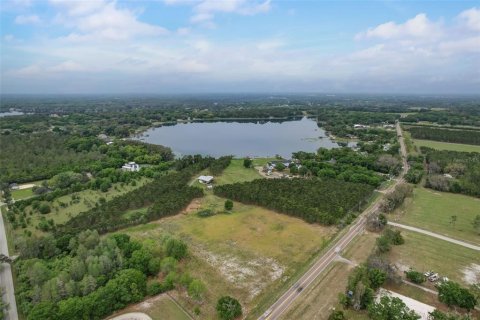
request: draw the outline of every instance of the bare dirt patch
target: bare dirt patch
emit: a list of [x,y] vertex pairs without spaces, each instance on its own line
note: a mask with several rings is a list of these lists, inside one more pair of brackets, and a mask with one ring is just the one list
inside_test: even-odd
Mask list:
[[214,253],[198,247],[194,253],[214,268],[217,269],[226,280],[238,288],[246,289],[249,293],[248,301],[251,301],[270,283],[278,279],[283,275],[285,268],[271,258],[266,258],[240,259],[236,256],[232,254],[224,254]]
[[188,214],[193,213],[197,211],[201,208],[202,204],[202,202],[201,198],[199,198],[192,200],[192,202],[181,212],[184,214]]
[[466,267],[462,270],[463,275],[463,279],[466,283],[470,284],[473,284],[480,283],[480,265],[478,264],[473,263]]

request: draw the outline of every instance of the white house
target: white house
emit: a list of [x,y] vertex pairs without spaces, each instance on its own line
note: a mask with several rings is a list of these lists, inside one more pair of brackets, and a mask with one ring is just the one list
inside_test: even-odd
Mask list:
[[128,162],[122,166],[122,170],[127,171],[136,172],[140,170],[140,166],[134,162]]
[[199,175],[198,180],[199,182],[205,184],[210,184],[213,180],[213,176],[202,176],[204,175],[200,176]]

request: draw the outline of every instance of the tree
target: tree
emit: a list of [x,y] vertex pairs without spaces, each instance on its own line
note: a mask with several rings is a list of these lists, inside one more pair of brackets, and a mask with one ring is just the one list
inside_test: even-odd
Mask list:
[[47,214],[51,212],[51,210],[50,206],[46,203],[41,203],[38,208],[38,209],[41,214]]
[[457,306],[468,310],[472,310],[475,306],[477,302],[476,297],[467,289],[461,287],[458,283],[451,281],[447,281],[438,285],[438,295],[439,301],[443,302],[449,306]]
[[420,284],[426,281],[426,278],[424,274],[420,272],[413,270],[408,270],[410,271],[405,271],[405,274],[408,279],[412,282],[418,284]]
[[454,228],[455,226],[455,224],[457,220],[457,216],[456,215],[452,215],[450,218],[450,223]]
[[246,168],[250,168],[252,165],[253,161],[249,158],[245,158],[243,162],[243,166]]
[[226,200],[224,206],[225,210],[230,211],[233,209],[233,205],[234,205],[232,201],[230,200]]
[[380,236],[382,237],[377,238],[376,242],[378,251],[381,253],[384,253],[389,251],[391,247],[390,242],[388,238],[384,236]]
[[206,290],[205,284],[201,281],[197,279],[193,279],[190,283],[188,287],[188,293],[191,298],[198,301],[202,300],[203,296],[203,295]]
[[331,314],[329,315],[328,320],[345,320],[347,319],[344,314],[343,311],[339,310],[333,310]]
[[473,221],[472,224],[475,231],[479,234],[480,234],[480,215],[476,215],[476,216]]
[[137,250],[132,253],[132,257],[128,260],[128,266],[135,269],[139,270],[146,275],[150,274],[149,273],[149,263],[152,258],[152,254],[147,250],[143,248],[138,250]]
[[35,305],[29,313],[27,319],[30,320],[54,320],[59,319],[57,315],[58,311],[57,307],[54,303],[49,301],[44,301],[46,302],[41,302]]
[[187,245],[182,241],[177,239],[171,238],[169,238],[166,242],[165,247],[166,255],[172,257],[178,260],[180,260],[187,255]]
[[368,308],[368,314],[372,320],[383,320],[387,319],[398,320],[417,320],[422,318],[413,311],[408,308],[402,300],[396,297],[391,298],[387,296],[382,296],[379,303],[372,303]]
[[468,315],[463,315],[448,313],[449,314],[444,313],[437,309],[433,310],[435,311],[429,313],[429,319],[432,320],[472,320],[472,318]]
[[228,296],[222,296],[218,301],[216,307],[217,313],[222,320],[230,320],[234,319],[238,317],[242,314],[242,309],[240,304],[235,298]]
[[373,268],[368,270],[368,276],[372,288],[375,289],[379,288],[385,281],[387,277],[387,273],[379,269]]
[[280,172],[281,172],[286,168],[284,164],[282,163],[278,163],[275,165],[275,169]]

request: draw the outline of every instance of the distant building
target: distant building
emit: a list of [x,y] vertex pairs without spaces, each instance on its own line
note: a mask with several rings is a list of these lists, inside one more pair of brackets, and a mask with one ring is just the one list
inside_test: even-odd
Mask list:
[[365,129],[369,127],[367,125],[359,124],[354,124],[354,129]]
[[136,172],[140,170],[140,166],[134,162],[130,162],[128,163],[127,163],[122,166],[122,170],[127,171]]
[[452,179],[453,177],[451,174],[445,173],[444,176],[445,177],[449,179]]
[[213,176],[203,176],[203,175],[198,177],[198,181],[203,184],[211,184],[209,183],[213,182],[213,178],[214,180]]

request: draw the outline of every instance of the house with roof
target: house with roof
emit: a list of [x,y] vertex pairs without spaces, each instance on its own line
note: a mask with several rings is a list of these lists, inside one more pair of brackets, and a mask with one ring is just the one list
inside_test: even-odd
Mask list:
[[140,171],[140,166],[134,162],[129,162],[125,164],[124,164],[121,169],[125,171],[135,172]]
[[214,176],[206,176],[202,175],[197,178],[200,183],[204,184],[208,184],[212,183],[214,178],[212,177]]

